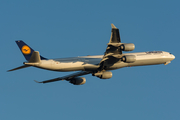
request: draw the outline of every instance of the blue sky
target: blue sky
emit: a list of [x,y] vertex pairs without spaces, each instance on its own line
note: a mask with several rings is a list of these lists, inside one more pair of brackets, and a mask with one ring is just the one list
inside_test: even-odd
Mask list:
[[[180,81],[179,49],[180,13],[179,0],[153,0],[149,1],[141,0],[136,1],[132,0],[103,0],[105,1],[95,0],[88,1],[80,0],[68,0],[64,1],[56,0],[30,0],[0,0],[0,38],[1,42],[0,46],[1,54],[0,75],[1,73],[0,86],[0,119],[3,120],[54,120],[58,119],[69,120],[75,119],[80,120],[91,120],[99,119],[108,120],[110,119],[117,120],[121,119],[126,120],[132,119],[139,120],[179,120],[180,116],[179,112],[180,104]],[[122,42],[127,43],[133,43],[137,46],[133,52],[161,50],[173,53],[177,57],[168,66],[161,65],[125,68],[113,71],[113,77],[107,80],[103,80],[86,74],[87,83],[80,86],[75,86],[64,81],[47,84],[37,84],[32,80],[45,80],[66,75],[72,73],[60,72],[54,72],[31,67],[11,72],[5,72],[8,70],[22,65],[25,60],[17,46],[14,40],[23,40],[34,49],[39,51],[42,56],[49,58],[56,58],[71,57],[89,55],[99,55],[103,54],[109,41],[111,29],[110,23],[113,23],[119,28]]]

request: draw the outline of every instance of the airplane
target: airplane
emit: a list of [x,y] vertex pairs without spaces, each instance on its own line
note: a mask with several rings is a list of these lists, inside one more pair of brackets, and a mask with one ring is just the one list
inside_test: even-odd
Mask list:
[[91,74],[101,79],[108,79],[112,77],[112,73],[110,70],[120,69],[121,68],[125,67],[138,66],[151,65],[162,64],[166,65],[170,63],[175,57],[174,55],[168,52],[162,51],[156,51],[132,53],[125,53],[124,55],[123,51],[132,51],[135,49],[135,45],[132,43],[121,43],[120,33],[118,28],[116,28],[114,24],[111,24],[111,28],[112,27],[110,40],[108,44],[105,52],[104,55],[86,56],[84,56],[68,58],[48,59],[40,55],[39,51],[35,51],[29,46],[21,40],[16,41],[16,42],[22,53],[27,61],[23,63],[24,65],[7,71],[12,71],[32,66],[35,67],[48,70],[55,71],[64,72],[73,71],[77,71],[75,73],[61,77],[59,77],[52,79],[39,82],[37,81],[34,82],[41,83],[48,83],[63,80],[65,80],[74,85],[82,85],[86,83],[86,78],[82,77],[78,77],[84,75]]

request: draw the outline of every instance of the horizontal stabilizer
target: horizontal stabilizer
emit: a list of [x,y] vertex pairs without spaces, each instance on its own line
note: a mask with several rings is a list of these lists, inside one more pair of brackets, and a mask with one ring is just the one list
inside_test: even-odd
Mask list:
[[40,55],[38,51],[34,51],[32,54],[31,59],[30,57],[29,63],[40,63],[41,61]]
[[28,65],[24,65],[19,67],[6,71],[8,72],[16,70],[21,69],[28,67],[31,67]]

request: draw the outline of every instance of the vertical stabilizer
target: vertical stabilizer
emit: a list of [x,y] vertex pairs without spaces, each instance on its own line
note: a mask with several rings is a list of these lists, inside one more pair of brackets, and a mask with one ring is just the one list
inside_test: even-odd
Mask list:
[[[17,43],[17,44],[22,53],[27,61],[29,61],[34,51],[33,49],[21,40],[15,42]],[[47,59],[41,56],[40,57],[41,60],[45,59]],[[35,54],[36,54],[36,53],[35,52]]]

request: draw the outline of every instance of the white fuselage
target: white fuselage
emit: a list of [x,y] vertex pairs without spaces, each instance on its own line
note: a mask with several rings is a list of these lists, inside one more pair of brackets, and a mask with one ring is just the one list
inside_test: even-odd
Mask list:
[[[94,56],[85,56],[70,58],[51,59],[47,60],[40,60],[42,61],[38,64],[36,64],[33,66],[40,68],[55,71],[59,71],[63,72],[68,71],[80,71],[78,70],[89,71],[95,70],[100,67],[99,66],[98,64],[99,64],[103,57],[103,55],[98,55]],[[134,66],[153,65],[160,64],[167,64],[175,58],[175,56],[168,52],[160,51],[155,51],[151,52],[146,52],[132,53],[122,54],[125,55],[132,55],[136,56],[136,61],[132,63],[130,63],[122,62],[121,60],[105,69],[108,70],[112,70],[121,68],[125,67]]]

